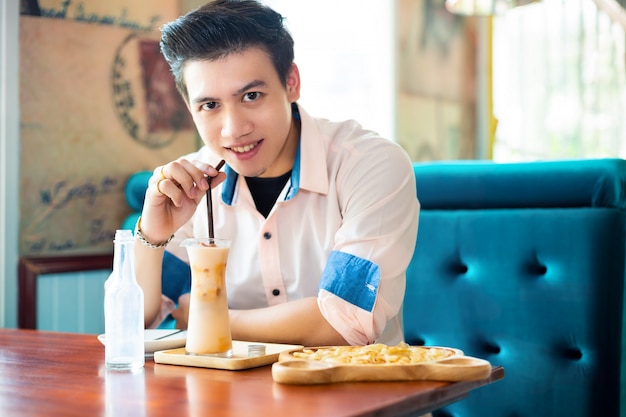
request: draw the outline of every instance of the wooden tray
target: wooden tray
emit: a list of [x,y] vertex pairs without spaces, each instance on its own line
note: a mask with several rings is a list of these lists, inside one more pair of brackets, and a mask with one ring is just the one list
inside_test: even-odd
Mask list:
[[[233,341],[233,354],[231,358],[222,358],[209,356],[193,355],[187,355],[184,347],[176,349],[158,351],[154,353],[154,363],[210,368],[230,370],[239,370],[253,368],[271,364],[277,361],[280,353],[287,351],[293,351],[304,348],[300,345],[293,345],[238,341]],[[261,345],[265,346],[265,355],[250,357],[248,355],[248,345]]]
[[450,348],[438,348],[452,351],[452,355],[442,359],[406,365],[382,364],[337,364],[315,360],[308,360],[295,357],[293,353],[302,349],[280,353],[278,362],[272,364],[272,376],[275,382],[290,384],[317,384],[360,381],[411,381],[418,380],[447,381],[452,382],[459,381],[480,380],[489,377],[491,370],[491,364],[485,360],[463,355],[461,350]]

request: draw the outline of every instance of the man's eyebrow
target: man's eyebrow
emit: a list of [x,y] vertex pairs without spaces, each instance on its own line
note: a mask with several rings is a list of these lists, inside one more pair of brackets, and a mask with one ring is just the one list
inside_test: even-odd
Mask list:
[[254,88],[262,86],[266,86],[265,82],[261,80],[254,80],[244,86],[233,93],[233,96],[237,96],[242,94],[251,89]]
[[[267,83],[261,80],[255,80],[250,82],[241,88],[235,91],[231,96],[238,96],[242,94],[251,89],[258,87],[263,87],[267,85]],[[207,97],[198,97],[191,100],[191,102],[195,104],[218,101],[218,99],[216,98],[205,96]]]
[[218,100],[211,97],[196,97],[198,98],[193,98],[190,103],[197,104],[211,102],[217,101]]

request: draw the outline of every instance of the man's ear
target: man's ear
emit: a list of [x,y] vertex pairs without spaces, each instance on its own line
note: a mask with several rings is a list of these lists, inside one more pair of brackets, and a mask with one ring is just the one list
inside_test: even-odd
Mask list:
[[286,88],[288,96],[290,102],[296,102],[300,97],[300,79],[299,70],[296,64],[292,62],[291,67],[286,80]]

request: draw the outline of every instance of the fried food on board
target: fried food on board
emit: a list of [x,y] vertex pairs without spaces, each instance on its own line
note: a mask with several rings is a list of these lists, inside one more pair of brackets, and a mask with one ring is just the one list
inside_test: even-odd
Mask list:
[[388,346],[380,343],[363,346],[343,346],[316,348],[306,348],[298,352],[293,352],[293,356],[301,359],[323,361],[338,364],[392,364],[404,365],[437,360],[452,356],[456,354],[455,350],[434,347],[414,346],[402,342],[395,346]]

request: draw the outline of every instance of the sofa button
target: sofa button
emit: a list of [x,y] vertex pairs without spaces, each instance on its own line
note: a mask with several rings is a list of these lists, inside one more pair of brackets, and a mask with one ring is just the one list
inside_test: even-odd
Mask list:
[[563,356],[568,359],[575,361],[581,360],[583,356],[582,352],[579,348],[575,347],[571,347],[563,350]]
[[491,354],[500,354],[501,352],[501,347],[495,343],[493,342],[485,342],[483,346],[483,349],[486,353]]

